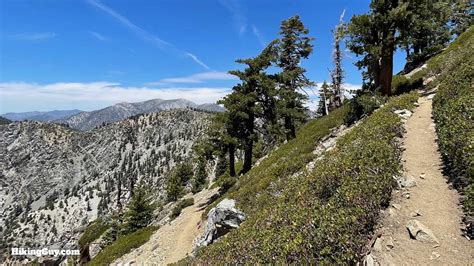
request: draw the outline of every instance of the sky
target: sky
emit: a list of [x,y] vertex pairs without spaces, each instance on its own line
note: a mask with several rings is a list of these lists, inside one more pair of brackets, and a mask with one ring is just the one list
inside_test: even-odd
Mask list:
[[[214,102],[228,93],[238,80],[226,71],[243,68],[234,61],[238,59],[254,57],[272,40],[277,38],[281,21],[298,14],[310,32],[310,36],[315,37],[313,54],[301,63],[310,79],[318,83],[329,79],[329,71],[332,67],[332,50],[333,42],[331,30],[335,27],[344,9],[346,22],[354,15],[367,12],[369,0],[206,0],[199,1],[164,0],[1,0],[0,5],[0,113],[65,109],[93,110],[121,102],[134,102],[157,98],[169,99],[184,98],[199,103]],[[361,74],[353,64],[357,59],[347,51],[344,56],[345,86],[350,89],[361,87]],[[400,70],[404,63],[399,53],[395,59],[395,71]],[[312,102],[307,104],[313,107],[317,99],[310,90]],[[317,94],[317,87],[312,90]]]

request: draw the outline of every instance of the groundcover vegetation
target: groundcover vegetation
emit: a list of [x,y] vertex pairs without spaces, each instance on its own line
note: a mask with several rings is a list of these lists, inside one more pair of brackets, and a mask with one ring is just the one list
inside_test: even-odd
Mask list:
[[474,85],[473,81],[474,75],[474,26],[462,35],[444,52],[428,62],[428,68],[433,76],[438,75],[432,86],[438,86],[438,91],[433,101],[433,112],[438,136],[439,148],[445,163],[445,171],[450,181],[463,195],[462,201],[466,216],[465,221],[468,226],[466,232],[470,237],[474,237]]

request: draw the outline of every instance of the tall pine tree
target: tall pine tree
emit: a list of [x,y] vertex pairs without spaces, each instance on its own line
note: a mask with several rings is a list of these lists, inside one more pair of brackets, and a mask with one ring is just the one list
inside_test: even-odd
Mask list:
[[309,31],[300,20],[299,16],[293,16],[287,20],[283,21],[280,28],[280,32],[281,38],[279,48],[280,52],[278,62],[278,66],[283,70],[279,74],[279,107],[280,113],[284,121],[284,125],[287,141],[296,137],[296,128],[298,123],[304,120],[306,108],[302,105],[307,96],[301,92],[306,87],[313,85],[305,75],[306,70],[300,65],[302,59],[307,59],[314,49],[311,42],[314,38],[308,37]]
[[150,201],[148,194],[143,187],[136,187],[136,192],[132,198],[127,206],[127,210],[124,215],[125,221],[124,227],[124,231],[129,232],[133,232],[139,229],[147,226],[151,221],[153,217],[153,212],[154,208]]

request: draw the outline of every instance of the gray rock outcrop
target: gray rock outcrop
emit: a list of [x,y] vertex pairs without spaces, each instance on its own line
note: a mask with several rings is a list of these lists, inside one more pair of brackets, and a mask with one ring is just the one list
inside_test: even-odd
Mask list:
[[195,246],[197,248],[201,247],[206,246],[212,243],[221,236],[227,233],[228,231],[239,227],[242,222],[246,219],[246,215],[242,212],[235,208],[235,200],[229,199],[223,199],[217,206],[213,208],[209,211],[208,216],[206,227],[204,232],[202,236],[196,239]]

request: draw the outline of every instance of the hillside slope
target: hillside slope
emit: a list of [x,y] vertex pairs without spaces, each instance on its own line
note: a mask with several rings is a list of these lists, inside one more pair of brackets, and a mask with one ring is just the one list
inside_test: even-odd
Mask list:
[[[391,192],[402,173],[401,155],[403,150],[399,139],[403,134],[403,122],[393,111],[401,109],[413,109],[413,103],[418,97],[415,92],[390,99],[385,105],[337,142],[336,148],[330,151],[314,165],[314,170],[300,174],[294,175],[295,171],[286,171],[280,164],[302,168],[299,164],[301,156],[281,154],[281,162],[271,156],[262,163],[265,167],[258,166],[240,179],[235,187],[224,197],[236,199],[238,207],[250,217],[236,230],[232,231],[217,242],[198,251],[197,256],[190,260],[194,263],[291,263],[354,264],[360,262],[370,250],[368,244],[379,218],[380,211],[388,206]],[[443,53],[429,61],[428,68],[415,74],[413,80],[424,78],[429,88],[436,88],[439,83],[440,94],[435,97],[435,117],[441,120],[436,107],[446,99],[452,99],[451,109],[445,108],[445,124],[451,117],[456,123],[449,123],[451,130],[456,130],[457,136],[450,135],[452,141],[447,140],[447,136],[440,135],[440,146],[451,170],[456,166],[458,176],[454,181],[459,180],[459,173],[468,173],[472,163],[470,139],[472,135],[472,83],[472,41],[465,41],[472,32],[472,28],[463,35]],[[448,224],[458,225],[448,237],[461,238],[460,224],[461,216],[457,209],[456,195],[452,192],[446,207],[451,209],[447,213],[455,213]],[[472,257],[470,244],[463,240],[459,242],[462,247],[456,248],[456,242],[447,240],[441,250],[454,249],[467,252],[459,262],[468,262]],[[438,78],[447,77],[459,71],[465,74],[457,82],[463,84],[458,90],[452,88],[443,90],[443,82]],[[448,134],[444,125],[437,124],[437,133]],[[448,188],[438,170],[437,182]],[[308,140],[303,133],[299,141]],[[455,58],[466,61],[468,56],[467,63],[462,63]],[[429,110],[424,117],[429,119]],[[409,239],[405,228],[404,236]],[[463,202],[469,206],[469,200]],[[430,199],[420,198],[426,202]],[[289,142],[290,147],[296,144]],[[457,153],[454,147],[457,142]]]
[[314,158],[312,152],[306,154],[304,150],[314,150],[319,138],[311,138],[312,133],[306,130],[320,131],[312,127],[330,121],[337,124],[339,114],[341,124],[345,113],[342,108],[329,116],[319,119],[303,128],[296,139],[281,147],[247,174],[241,177],[234,189],[223,197],[236,199],[239,208],[247,214],[248,218],[239,229],[231,232],[214,244],[199,250],[194,262],[203,263],[216,263],[220,262],[237,263],[287,263],[291,262],[354,263],[360,259],[382,206],[386,206],[390,198],[390,192],[394,185],[393,177],[399,174],[401,148],[396,140],[402,134],[402,121],[393,111],[400,109],[412,109],[417,94],[408,94],[393,99],[336,142],[335,148],[324,153],[308,171],[301,171]]

